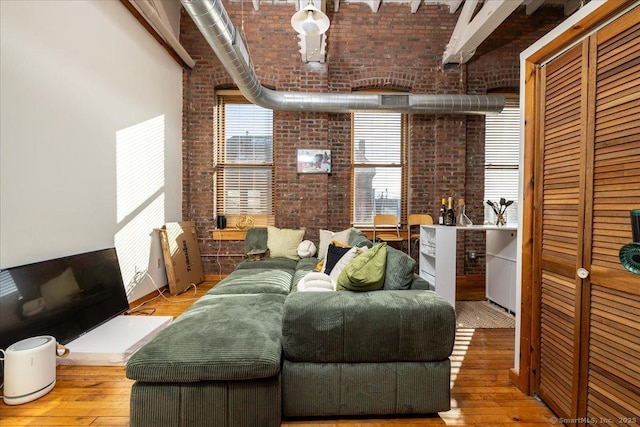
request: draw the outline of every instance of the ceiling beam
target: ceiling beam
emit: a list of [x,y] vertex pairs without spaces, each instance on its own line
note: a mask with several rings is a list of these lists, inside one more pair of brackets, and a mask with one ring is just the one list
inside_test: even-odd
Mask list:
[[467,0],[461,12],[449,42],[445,50],[443,57],[443,65],[452,62],[457,62],[451,59],[454,56],[458,54],[456,44],[461,41],[467,27],[473,16],[473,14],[480,0]]
[[450,14],[454,14],[458,9],[460,7],[464,0],[450,0],[449,5]]
[[526,8],[526,15],[531,15],[543,4],[544,4],[545,0],[529,0],[525,2]]
[[410,4],[411,8],[411,12],[412,14],[417,12],[421,3],[421,0],[411,0]]
[[442,65],[453,63],[465,63],[471,58],[480,44],[513,12],[522,4],[523,0],[485,0],[484,4],[475,16],[473,15],[479,0],[467,0],[464,5],[457,22],[450,40],[443,55]]
[[119,0],[148,32],[161,44],[174,60],[184,68],[191,69],[195,66],[195,62],[181,44],[168,23],[164,22],[153,5],[149,0]]

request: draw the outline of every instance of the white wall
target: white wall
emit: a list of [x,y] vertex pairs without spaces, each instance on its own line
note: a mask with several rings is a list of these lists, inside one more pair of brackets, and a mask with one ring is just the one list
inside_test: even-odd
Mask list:
[[147,275],[138,286],[129,285],[136,271],[148,272],[159,287],[166,282],[158,235],[154,230],[165,222],[181,220],[181,155],[182,69],[118,0],[98,1],[25,1],[1,0],[0,5],[0,97],[0,269],[103,248],[116,246],[130,302],[154,290]]

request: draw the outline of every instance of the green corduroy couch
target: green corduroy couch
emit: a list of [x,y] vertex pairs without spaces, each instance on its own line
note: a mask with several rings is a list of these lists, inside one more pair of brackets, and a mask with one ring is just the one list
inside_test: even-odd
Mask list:
[[[297,292],[296,285],[300,279],[315,268],[318,259],[270,258],[258,261],[245,261],[130,358],[126,370],[127,377],[135,380],[131,394],[131,426],[181,426],[262,427],[279,426],[283,418],[381,415],[386,414],[430,414],[450,409],[450,360],[455,337],[455,313],[453,307],[429,288],[426,282],[413,273],[413,260],[400,251],[388,249],[384,290],[368,292]],[[244,248],[266,247],[266,229],[250,229]],[[352,228],[349,243],[355,246],[372,245],[360,231]]]

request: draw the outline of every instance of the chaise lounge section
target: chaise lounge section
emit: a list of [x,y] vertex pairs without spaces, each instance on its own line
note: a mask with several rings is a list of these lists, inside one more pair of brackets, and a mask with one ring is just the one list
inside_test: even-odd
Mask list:
[[[428,284],[413,273],[413,260],[401,252],[389,249],[386,258],[385,290],[366,292],[339,291],[327,292],[302,292],[297,290],[297,282],[316,267],[317,258],[293,259],[278,257],[240,263],[236,269],[134,355],[127,364],[127,376],[135,381],[131,395],[131,426],[279,426],[283,418],[323,416],[402,414],[429,414],[448,410],[450,406],[450,357],[455,337],[455,313],[452,306],[428,288]],[[267,229],[251,229],[247,234],[245,250],[266,246]],[[374,246],[359,230],[351,229],[349,245]]]
[[283,330],[284,365],[282,374],[283,390],[283,412],[285,417],[404,414],[426,414],[449,410],[450,406],[450,357],[453,344],[451,325],[447,320],[453,315],[451,309],[435,292],[415,290],[390,290],[377,292],[335,292],[317,293],[310,298],[308,293],[293,293],[286,299]]

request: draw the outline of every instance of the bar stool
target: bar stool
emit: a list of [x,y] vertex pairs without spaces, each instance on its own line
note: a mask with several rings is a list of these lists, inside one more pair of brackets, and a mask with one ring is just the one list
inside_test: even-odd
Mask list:
[[[419,225],[429,225],[433,224],[433,218],[428,214],[410,214],[408,218],[407,225],[407,245],[408,255],[411,256],[412,241],[414,244],[418,242],[420,238],[420,234]],[[412,234],[412,227],[418,227],[418,231]]]

